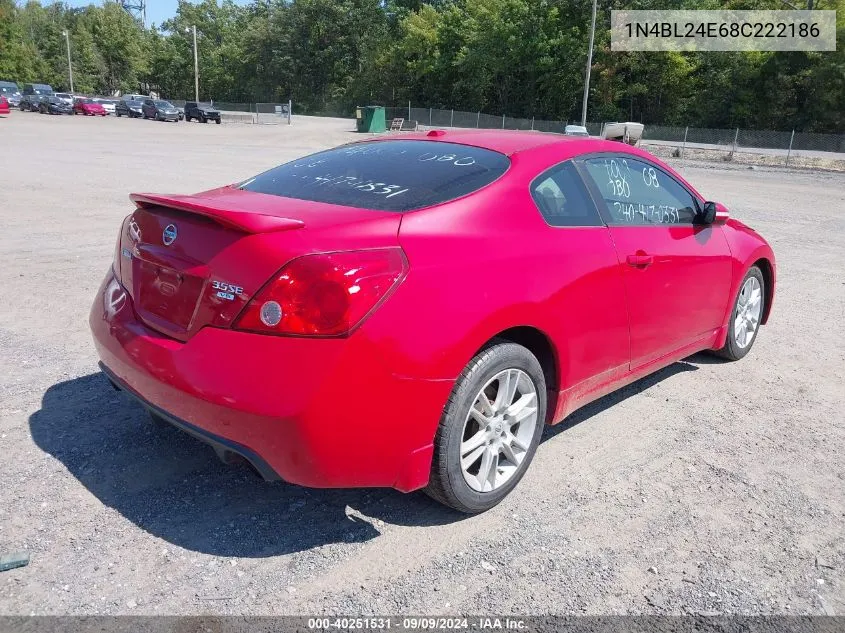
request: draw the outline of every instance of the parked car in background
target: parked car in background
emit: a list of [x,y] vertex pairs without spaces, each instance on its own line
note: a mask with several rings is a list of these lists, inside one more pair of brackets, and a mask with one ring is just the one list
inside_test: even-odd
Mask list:
[[0,81],[0,95],[6,98],[10,107],[19,107],[21,96],[21,92],[16,82],[6,81]]
[[179,119],[180,121],[184,119],[184,108],[182,107],[176,106],[176,108],[179,114]]
[[60,99],[66,103],[72,106],[74,102],[75,96],[68,93],[54,93],[54,96]]
[[40,113],[45,114],[66,114],[70,115],[74,114],[72,105],[59,98],[54,95],[49,95],[41,99],[38,108]]
[[102,104],[90,98],[79,97],[75,99],[72,108],[74,114],[107,116],[107,113]]
[[163,100],[146,99],[142,107],[143,114],[144,118],[152,118],[161,121],[171,121],[178,122],[179,118],[178,110],[170,102]]
[[131,100],[121,99],[115,102],[115,114],[117,117],[126,116],[132,118],[139,118],[143,116],[142,106],[144,101],[138,100]]
[[20,92],[16,92],[9,94],[5,95],[11,107],[19,107],[22,96]]
[[131,94],[125,94],[120,97],[120,100],[125,101],[138,101],[142,102],[145,100],[150,98],[149,95],[146,95],[130,93]]
[[116,101],[114,100],[101,97],[96,97],[92,99],[96,102],[100,103],[105,110],[107,114],[115,114],[116,110]]
[[577,125],[566,125],[565,128],[564,134],[568,136],[572,136],[589,137],[589,132],[585,126]]
[[46,98],[49,95],[29,94],[22,95],[18,106],[21,111],[27,111],[34,112],[39,111],[39,105],[42,99]]
[[54,92],[52,87],[47,84],[30,83],[28,84],[24,84],[24,87],[22,93],[23,96],[32,95],[52,95]]
[[0,115],[6,115],[10,114],[10,106],[7,98],[0,93]]
[[206,123],[211,120],[220,125],[221,121],[220,111],[215,108],[210,104],[201,102],[187,101],[185,105],[185,121],[189,122],[194,119]]

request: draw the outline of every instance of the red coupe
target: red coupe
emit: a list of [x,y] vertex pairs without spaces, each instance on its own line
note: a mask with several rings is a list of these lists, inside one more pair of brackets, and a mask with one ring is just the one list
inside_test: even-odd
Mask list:
[[707,201],[675,171],[643,150],[614,142],[527,132],[433,131],[423,134],[397,135],[334,148],[274,168],[244,182],[194,195],[132,194],[135,210],[122,223],[113,263],[95,299],[89,319],[103,370],[114,386],[137,398],[152,414],[210,443],[222,459],[245,458],[262,476],[314,487],[382,486],[407,491],[423,488],[438,500],[465,512],[482,512],[499,502],[522,478],[540,441],[543,425],[558,423],[578,407],[696,352],[707,349],[734,361],[748,354],[772,307],[776,273],[772,249],[757,232],[729,216],[723,205]]
[[107,116],[107,113],[102,104],[89,98],[79,98],[74,100],[73,109],[74,114]]
[[0,95],[0,115],[6,115],[10,114],[10,106],[8,101],[5,96]]

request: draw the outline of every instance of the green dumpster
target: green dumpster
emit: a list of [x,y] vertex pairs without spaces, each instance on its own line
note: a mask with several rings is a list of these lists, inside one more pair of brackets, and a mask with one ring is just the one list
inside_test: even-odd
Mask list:
[[386,127],[385,108],[381,106],[366,106],[356,108],[356,120],[358,132],[369,133],[386,132]]

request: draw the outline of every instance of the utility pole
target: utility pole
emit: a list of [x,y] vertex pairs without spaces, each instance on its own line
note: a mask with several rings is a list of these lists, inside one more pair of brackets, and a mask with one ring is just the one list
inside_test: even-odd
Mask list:
[[586,127],[586,122],[589,91],[591,68],[594,41],[597,9],[597,0],[593,0],[592,7],[592,15],[588,54],[586,68],[584,90],[582,109],[581,125]]
[[72,70],[71,53],[70,49],[69,34],[68,30],[63,30],[62,32],[65,37],[66,41],[68,63],[68,67],[70,88],[70,92],[73,93],[74,91],[73,75]]
[[190,29],[186,28],[185,31],[187,32],[192,31],[193,35],[193,45],[194,63],[195,85],[195,101],[199,102],[198,81],[198,63],[197,40],[196,26],[194,24]]

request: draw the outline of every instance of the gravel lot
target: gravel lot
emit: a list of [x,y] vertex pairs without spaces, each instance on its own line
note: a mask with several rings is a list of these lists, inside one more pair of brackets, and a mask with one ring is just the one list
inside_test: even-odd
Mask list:
[[778,256],[779,286],[772,318],[747,359],[731,365],[697,354],[578,412],[548,432],[526,477],[511,497],[486,515],[469,518],[447,511],[423,495],[381,490],[321,491],[261,482],[245,468],[221,466],[210,449],[176,430],[153,426],[135,403],[111,389],[99,374],[86,320],[90,302],[111,261],[120,219],[130,210],[129,191],[192,192],[241,179],[297,155],[353,139],[350,120],[296,118],[293,126],[211,125],[39,115],[16,112],[0,121],[0,253],[6,298],[0,310],[0,553],[26,549],[32,556],[30,566],[0,574],[0,614],[243,614],[666,613],[845,614],[845,326],[845,175],[677,163],[686,177],[769,238]]

